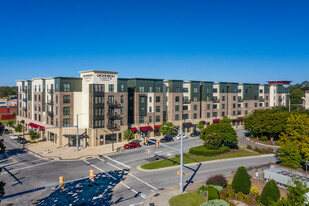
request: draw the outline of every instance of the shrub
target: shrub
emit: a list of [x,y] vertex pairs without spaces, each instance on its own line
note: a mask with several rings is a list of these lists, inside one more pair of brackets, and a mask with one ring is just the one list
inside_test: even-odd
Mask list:
[[232,184],[233,189],[238,193],[239,192],[243,192],[244,194],[248,194],[250,191],[251,186],[251,182],[249,174],[247,172],[245,167],[239,167],[233,179]]
[[219,135],[215,133],[211,133],[207,135],[204,138],[204,146],[208,149],[217,149],[219,148],[222,141]]
[[209,186],[208,189],[208,200],[220,199],[219,198],[218,190],[216,188]]
[[235,195],[235,190],[233,189],[231,189],[227,191],[228,195],[229,198],[233,198]]
[[252,146],[251,145],[247,145],[247,149],[252,149]]
[[217,199],[218,200],[210,200],[201,204],[200,206],[229,206],[231,205],[227,202],[226,201]]
[[220,194],[220,199],[226,199],[228,196],[227,190],[225,189],[223,189]]
[[254,187],[253,186],[250,190],[250,194],[254,195],[255,196],[259,194],[259,192],[258,188]]
[[299,167],[295,164],[291,162],[281,162],[280,165],[291,168],[296,169]]
[[261,136],[260,140],[263,141],[268,141],[268,137],[266,136]]
[[229,148],[224,146],[219,148],[220,149],[209,149],[205,148],[205,147],[203,144],[202,146],[194,147],[190,148],[189,151],[190,154],[204,156],[213,156],[221,154],[229,151]]
[[232,183],[231,182],[227,182],[227,186],[228,188],[232,188]]
[[227,146],[223,146],[219,148],[219,149],[221,153],[219,154],[222,154],[230,151],[230,148]]
[[216,189],[217,189],[218,193],[220,193],[223,189],[223,187],[218,185],[207,185],[207,189],[208,187],[212,187]]
[[224,187],[228,186],[227,185],[227,182],[224,176],[222,175],[217,175],[213,176],[209,178],[208,179],[206,182],[206,184],[211,185],[209,184],[214,185],[218,185]]
[[248,204],[250,204],[252,200],[250,196],[245,196],[245,202]]
[[277,202],[280,198],[280,193],[279,189],[274,180],[269,180],[271,181],[267,182],[263,189],[261,196],[261,202],[266,205],[270,205],[274,202]]
[[198,189],[200,190],[198,190],[200,195],[204,197],[206,197],[207,191],[207,187],[204,185],[203,185]]
[[237,195],[237,199],[241,201],[243,200],[245,196],[244,193],[240,192],[238,192]]
[[255,138],[255,136],[256,135],[252,134],[251,133],[250,138]]

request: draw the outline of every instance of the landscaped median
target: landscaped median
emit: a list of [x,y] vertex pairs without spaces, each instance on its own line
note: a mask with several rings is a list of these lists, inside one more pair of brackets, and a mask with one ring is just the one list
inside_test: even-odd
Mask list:
[[[232,150],[226,153],[217,155],[215,156],[200,156],[189,153],[188,154],[184,154],[183,163],[185,164],[202,162],[207,161],[223,159],[233,158],[251,156],[255,156],[259,155],[259,154],[253,151],[242,149],[232,149]],[[146,164],[139,166],[143,169],[151,170],[152,169],[156,169],[174,166],[180,165],[180,158],[177,154],[174,158],[170,158]],[[196,148],[200,149],[197,147],[196,147]]]

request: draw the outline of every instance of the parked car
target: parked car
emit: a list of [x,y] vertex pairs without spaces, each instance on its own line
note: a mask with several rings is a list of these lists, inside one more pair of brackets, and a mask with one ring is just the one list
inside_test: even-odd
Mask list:
[[[150,145],[154,145],[156,141],[155,139],[149,139],[146,144],[145,143],[143,144],[148,146]],[[150,141],[149,142],[149,140],[150,140]]]
[[17,139],[19,137],[17,136],[12,134],[11,136],[10,134],[10,138],[13,139]]
[[162,143],[170,142],[174,141],[173,137],[169,136],[166,136],[159,141]]
[[4,133],[3,131],[4,134],[9,134],[9,130],[8,129],[4,129]]
[[[182,139],[181,138],[181,134],[178,134],[175,138],[178,140]],[[189,137],[187,135],[183,134],[183,139],[187,139]]]
[[136,143],[140,143],[141,141],[142,140],[135,139],[133,140],[131,140],[130,143],[132,142]]
[[142,146],[138,143],[134,142],[130,142],[129,144],[124,145],[124,149],[128,149],[140,147]]
[[200,132],[199,131],[195,131],[191,133],[190,136],[191,137],[199,136],[200,134]]
[[25,142],[26,144],[26,139],[21,137],[16,138],[18,139],[14,139],[19,143],[24,143]]

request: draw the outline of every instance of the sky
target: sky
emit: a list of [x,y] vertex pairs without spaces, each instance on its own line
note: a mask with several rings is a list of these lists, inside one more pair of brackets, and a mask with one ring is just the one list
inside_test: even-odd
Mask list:
[[92,0],[36,0],[0,0],[0,86],[14,86],[17,80],[24,80],[39,77],[56,77],[60,76],[79,77],[79,71],[92,70],[119,71],[118,78],[150,78],[232,82],[253,83],[265,83],[270,80],[290,80],[295,84],[309,79],[309,1],[287,0],[233,0],[189,0],[185,1],[179,0],[144,0],[140,1],[100,0],[96,1]]

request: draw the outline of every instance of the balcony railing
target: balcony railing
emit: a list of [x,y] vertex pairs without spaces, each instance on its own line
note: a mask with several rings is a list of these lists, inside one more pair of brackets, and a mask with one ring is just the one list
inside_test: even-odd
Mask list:
[[213,103],[219,103],[220,101],[220,99],[216,98],[214,98],[213,101]]
[[28,91],[28,89],[27,88],[23,88],[22,91],[22,92],[27,93]]
[[23,106],[22,109],[23,110],[27,111],[27,107],[25,106]]
[[243,101],[242,97],[238,97],[238,102],[243,102]]
[[283,101],[282,97],[280,95],[279,100],[279,101]]
[[23,101],[26,102],[27,102],[27,98],[23,98]]
[[116,112],[108,112],[107,114],[108,118],[114,118],[112,119],[119,118],[120,118],[120,115]]
[[49,100],[48,99],[47,104],[51,104],[49,105],[54,104],[54,101],[53,100]]
[[52,116],[50,117],[54,116],[54,112],[52,111],[47,111],[48,116]]
[[188,104],[192,101],[188,99],[184,99],[183,102],[183,104]]
[[264,102],[264,97],[259,97],[259,102]]
[[47,93],[51,94],[54,93],[54,89],[47,89]]
[[117,130],[120,129],[118,125],[116,123],[114,124],[108,124],[107,127],[109,129]]
[[107,105],[111,107],[118,107],[121,105],[116,101],[107,101]]

